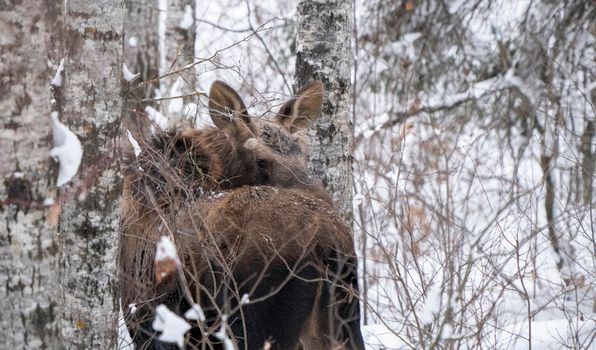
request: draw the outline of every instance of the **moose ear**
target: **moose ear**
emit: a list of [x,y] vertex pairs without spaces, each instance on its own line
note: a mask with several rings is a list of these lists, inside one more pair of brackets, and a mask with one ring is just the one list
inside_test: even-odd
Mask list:
[[320,117],[323,102],[324,88],[321,81],[313,81],[300,89],[291,100],[285,103],[280,109],[275,120],[284,126],[288,132],[293,133],[306,128],[313,124]]
[[239,131],[244,131],[248,128],[249,131],[253,132],[252,123],[247,113],[245,105],[237,92],[224,82],[220,81],[215,81],[211,86],[209,96],[209,106],[211,119],[219,129],[235,134]]

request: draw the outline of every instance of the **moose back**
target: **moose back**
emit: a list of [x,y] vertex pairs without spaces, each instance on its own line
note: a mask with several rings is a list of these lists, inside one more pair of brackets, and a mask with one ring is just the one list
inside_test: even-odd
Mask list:
[[[186,348],[224,348],[220,332],[222,328],[238,349],[329,349],[333,348],[364,349],[360,327],[356,257],[351,233],[335,213],[329,196],[318,181],[311,178],[307,170],[307,148],[302,132],[320,116],[323,98],[323,85],[316,81],[299,90],[292,99],[285,103],[272,121],[251,119],[239,95],[225,83],[215,82],[210,89],[209,104],[211,117],[216,127],[162,132],[142,144],[142,153],[129,165],[125,175],[122,215],[120,256],[122,299],[127,325],[137,349],[169,348],[169,344],[160,342],[152,326],[156,305],[163,304],[180,316],[196,304],[204,311],[205,318],[194,323],[185,340]],[[154,264],[157,241],[168,235],[175,243],[179,259],[178,269],[164,278],[157,278]]]

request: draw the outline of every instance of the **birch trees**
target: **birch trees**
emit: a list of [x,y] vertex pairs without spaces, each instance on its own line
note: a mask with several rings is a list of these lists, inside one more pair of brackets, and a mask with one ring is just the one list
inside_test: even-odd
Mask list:
[[60,6],[40,7],[36,0],[28,0],[16,5],[4,5],[0,9],[0,91],[0,202],[0,310],[0,343],[7,348],[58,348],[60,332],[59,312],[58,260],[59,256],[58,237],[55,229],[46,224],[46,198],[56,197],[56,175],[50,155],[52,126],[50,116],[50,96],[49,86],[54,70],[48,66],[47,54],[54,59],[51,34],[55,19],[60,15]]
[[353,23],[353,1],[333,0],[318,0],[314,1],[299,1],[297,5],[296,72],[295,76],[299,87],[317,78],[322,81],[327,92],[322,116],[309,131],[312,149],[310,161],[313,174],[322,179],[326,187],[332,194],[334,200],[347,222],[352,221],[352,188],[353,184],[352,165],[352,153],[353,123],[350,111],[351,81],[351,42]]
[[[0,317],[0,340],[9,348],[91,348],[114,346],[118,305],[115,253],[117,242],[118,201],[120,194],[118,163],[121,101],[120,90],[123,24],[121,2],[113,0],[94,3],[72,0],[64,3],[28,1],[6,4],[0,8],[0,24],[4,32],[1,39],[2,99],[0,174],[2,178],[0,216],[3,222],[0,229],[2,239],[0,273],[3,312]],[[51,159],[50,154],[60,158],[60,167]],[[57,175],[62,189],[58,192],[55,186]]]

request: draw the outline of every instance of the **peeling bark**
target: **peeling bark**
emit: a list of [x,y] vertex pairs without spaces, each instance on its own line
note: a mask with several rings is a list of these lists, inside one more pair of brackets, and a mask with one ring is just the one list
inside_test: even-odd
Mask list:
[[78,175],[62,194],[63,202],[59,225],[61,249],[61,284],[64,307],[61,327],[65,344],[72,348],[114,348],[116,343],[117,317],[119,308],[117,268],[119,201],[121,183],[118,165],[121,104],[123,17],[122,2],[117,0],[94,2],[79,0],[69,0],[66,4],[64,34],[65,76],[62,91],[64,102],[60,114],[65,124],[78,135],[85,151]]
[[353,217],[352,200],[352,187],[353,183],[352,164],[353,123],[350,108],[351,85],[350,74],[352,55],[350,47],[353,24],[352,11],[353,1],[335,0],[319,0],[311,1],[301,0],[297,6],[297,46],[296,79],[298,87],[316,79],[322,80],[326,90],[326,97],[321,118],[309,130],[312,148],[310,163],[312,172],[323,180],[326,188],[331,194],[343,217],[347,222],[351,222]]
[[59,9],[51,2],[41,3],[35,0],[26,0],[0,4],[0,120],[0,237],[0,346],[7,349],[30,348],[57,349],[61,343],[58,318],[59,287],[56,281],[58,277],[58,247],[56,229],[46,225],[44,199],[55,197],[56,167],[50,156],[51,143],[50,94],[49,88],[54,70],[48,66],[48,46],[51,41],[49,28],[54,24]]

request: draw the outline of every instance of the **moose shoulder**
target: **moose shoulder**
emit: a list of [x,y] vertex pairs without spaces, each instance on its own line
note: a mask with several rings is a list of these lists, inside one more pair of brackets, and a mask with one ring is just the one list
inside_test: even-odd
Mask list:
[[[229,334],[239,348],[260,349],[268,342],[274,349],[292,349],[301,346],[306,349],[324,349],[339,345],[352,349],[363,348],[359,327],[359,309],[357,295],[356,261],[351,234],[334,212],[330,198],[318,181],[311,179],[307,170],[307,148],[300,131],[312,124],[320,114],[324,90],[320,82],[311,83],[298,91],[292,99],[283,105],[273,121],[258,121],[248,115],[244,104],[236,92],[224,83],[216,81],[211,87],[209,104],[215,128],[163,132],[145,143],[142,152],[128,170],[125,177],[120,261],[123,304],[129,329],[137,348],[165,348],[165,344],[156,341],[151,323],[155,306],[164,304],[181,315],[196,302],[206,313],[206,323],[197,325],[188,334],[187,347],[200,347],[203,342],[218,349],[221,341],[210,336],[227,320]],[[157,283],[153,264],[157,241],[164,235],[172,237],[176,244],[182,268],[177,276]],[[132,313],[127,306],[135,304],[138,311]]]

